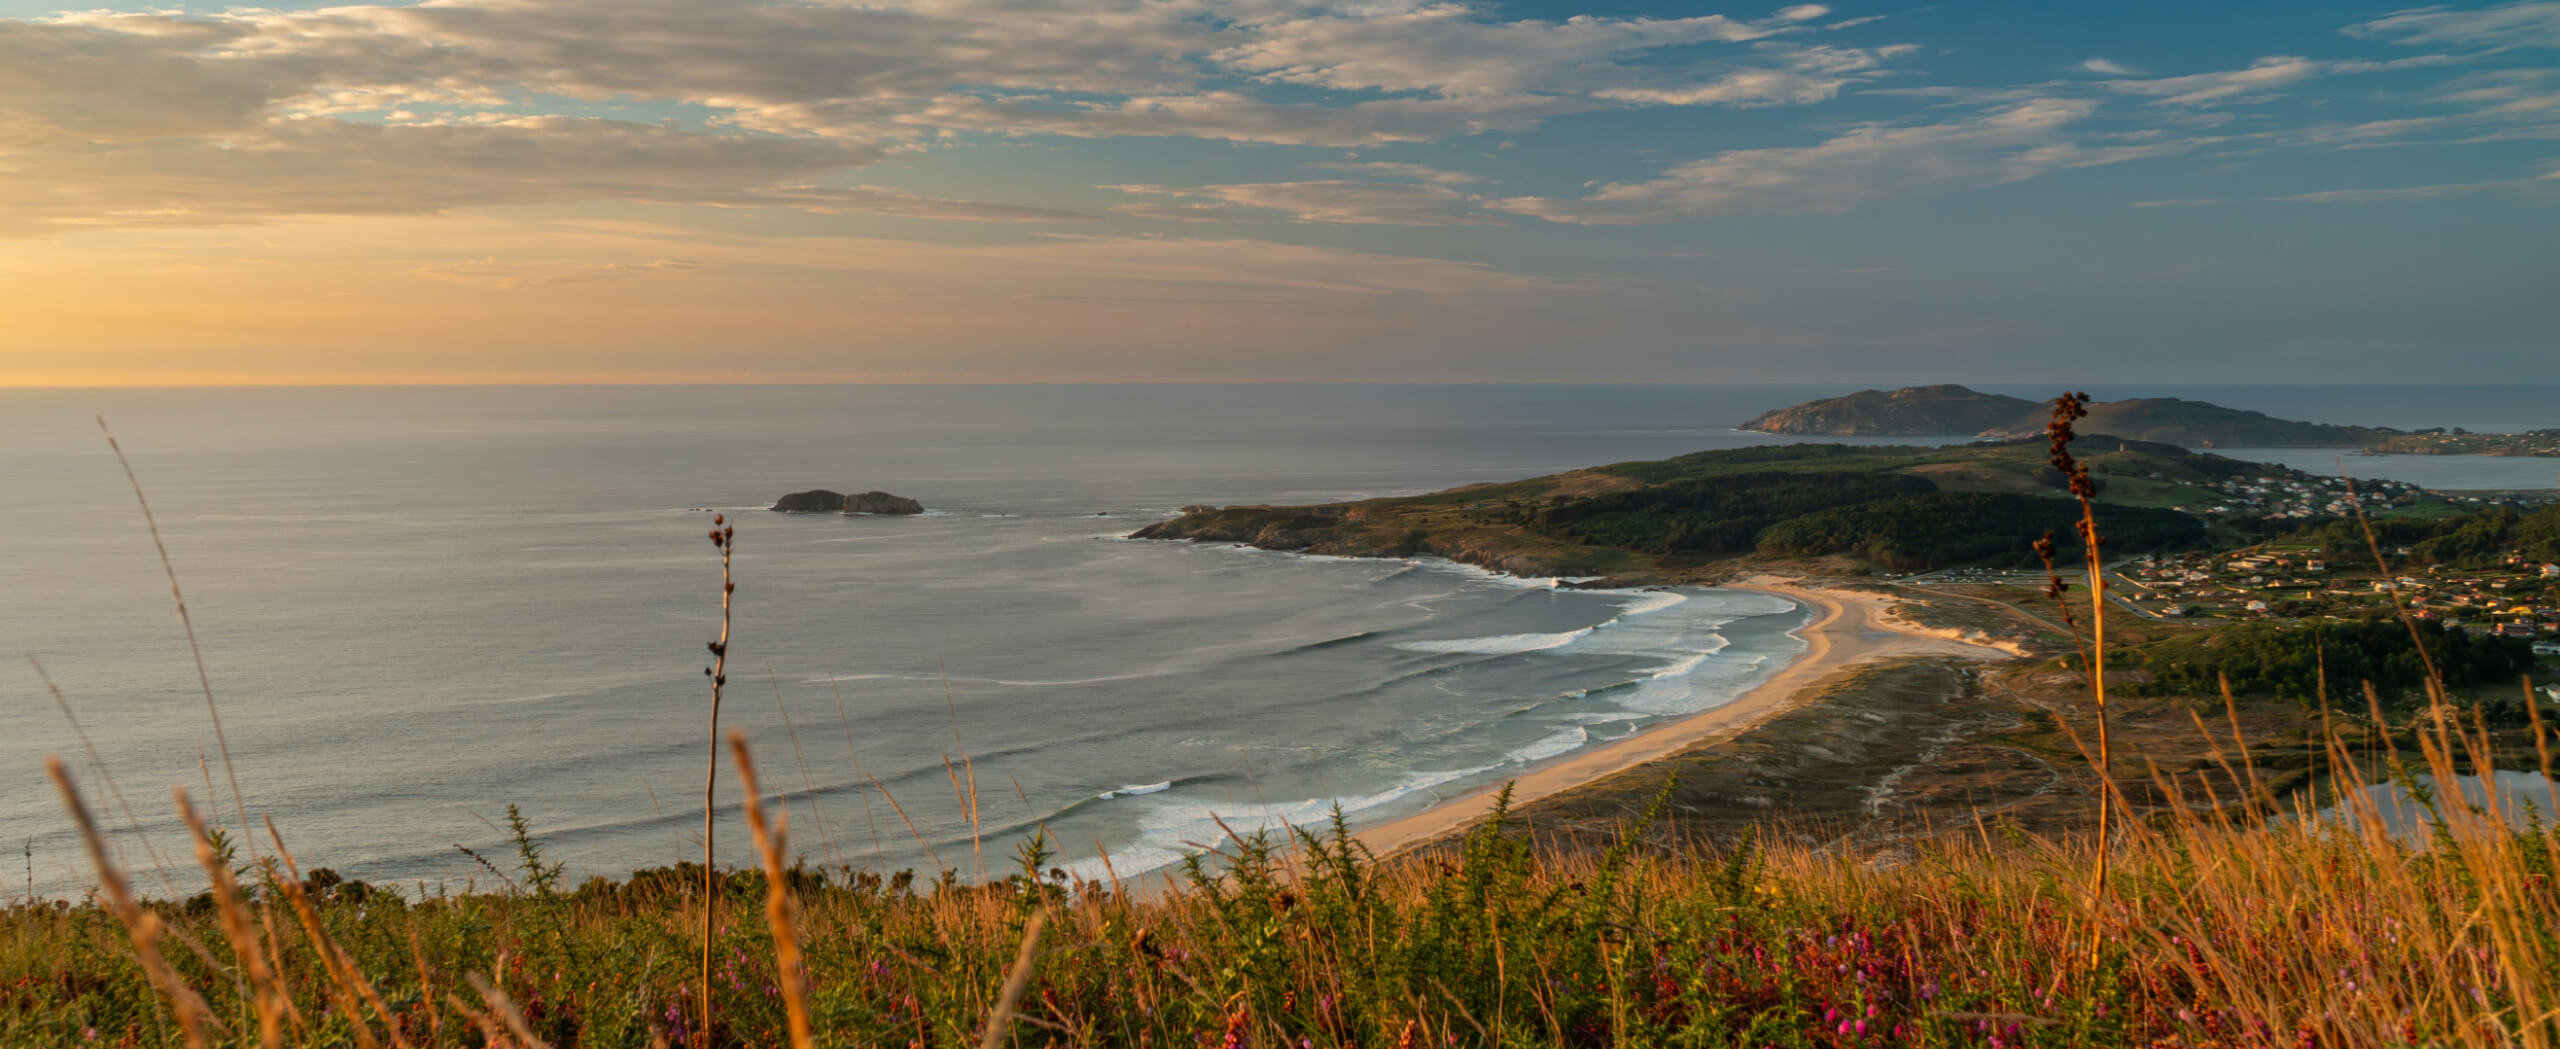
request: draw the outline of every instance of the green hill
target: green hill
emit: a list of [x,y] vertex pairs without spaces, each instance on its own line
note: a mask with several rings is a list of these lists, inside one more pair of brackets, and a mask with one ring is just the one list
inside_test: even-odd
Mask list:
[[[2064,493],[2041,440],[1948,447],[1789,445],[1703,452],[1664,460],[1620,463],[1508,483],[1471,486],[1423,495],[1306,506],[1197,507],[1134,534],[1138,538],[1216,541],[1347,556],[1439,556],[1523,575],[1596,575],[1626,581],[1670,581],[1715,575],[1744,558],[1844,558],[1900,571],[1962,565],[2032,565],[2030,543],[2050,529],[2069,548],[2078,507]],[[2206,538],[2202,522],[2168,505],[2213,502],[2217,480],[2287,471],[2156,443],[2086,437],[2078,449],[2099,482],[2111,552],[2130,553],[2197,546]]]

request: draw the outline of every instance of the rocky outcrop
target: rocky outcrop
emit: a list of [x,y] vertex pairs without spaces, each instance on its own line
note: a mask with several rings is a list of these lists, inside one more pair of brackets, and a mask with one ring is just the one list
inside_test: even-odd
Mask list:
[[918,501],[877,490],[872,490],[845,497],[842,512],[852,514],[908,515],[923,513],[924,508]]
[[2037,403],[2020,398],[1982,393],[1959,385],[1945,384],[1887,391],[1865,390],[1839,397],[1817,400],[1766,413],[1741,425],[1741,429],[1772,434],[1852,436],[1972,435],[2013,421],[2038,410]]
[[850,495],[822,489],[783,495],[770,509],[777,512],[909,515],[922,513],[924,508],[918,501],[877,490]]
[[769,508],[773,511],[804,513],[841,512],[845,498],[843,494],[829,490],[819,489],[785,495]]

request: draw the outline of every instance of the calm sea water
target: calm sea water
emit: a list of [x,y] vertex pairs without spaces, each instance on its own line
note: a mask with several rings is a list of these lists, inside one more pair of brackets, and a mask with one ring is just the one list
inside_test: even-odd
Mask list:
[[[1391,817],[1661,718],[1725,703],[1798,652],[1799,609],[1754,593],[1564,591],[1433,562],[1355,561],[1119,538],[1189,502],[1320,501],[1422,490],[1768,440],[1728,428],[1751,413],[1839,390],[1813,387],[1084,386],[111,390],[0,390],[0,652],[42,659],[140,819],[129,822],[28,664],[0,665],[0,839],[28,855],[22,892],[78,893],[90,882],[39,762],[60,753],[92,788],[130,865],[150,868],[142,837],[179,856],[166,800],[173,785],[232,806],[196,677],[133,496],[90,419],[103,412],[131,452],[185,586],[252,818],[271,813],[305,861],[368,879],[459,883],[482,872],[454,846],[490,847],[506,804],[517,803],[575,877],[666,864],[698,849],[706,652],[717,627],[717,554],[703,536],[713,509],[737,513],[739,589],[726,725],[751,732],[768,783],[793,795],[796,844],[813,861],[998,872],[1016,841],[1045,825],[1072,866],[1138,873],[1234,829],[1317,819],[1338,802],[1359,821]],[[817,486],[910,494],[935,512],[899,519],[765,514],[776,494]],[[979,821],[973,834],[944,761],[974,770]],[[2448,393],[2445,410],[2490,403],[2498,420],[2538,426],[2520,407]],[[744,830],[723,823],[724,859],[743,861]],[[193,885],[176,873],[143,884],[164,893]]]

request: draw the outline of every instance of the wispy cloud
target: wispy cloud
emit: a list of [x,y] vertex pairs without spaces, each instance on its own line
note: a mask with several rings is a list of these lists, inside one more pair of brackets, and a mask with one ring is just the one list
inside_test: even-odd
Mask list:
[[2510,193],[2531,204],[2560,204],[2560,161],[2543,163],[2536,174],[2524,177],[2393,187],[2336,189],[2241,199],[2203,198],[2177,198],[2134,202],[2135,207],[2195,207],[2253,203],[2361,205]]
[[[1530,129],[1553,117],[1628,105],[1766,105],[1817,101],[1880,69],[1902,50],[1811,47],[1787,41],[1828,10],[1805,4],[1762,17],[1498,19],[1481,7],[1428,1],[1339,7],[1209,0],[916,0],[858,5],[709,0],[441,0],[436,3],[210,13],[87,11],[38,20],[0,19],[0,143],[15,177],[0,192],[0,229],[19,235],[68,226],[227,224],[306,214],[430,212],[467,206],[614,200],[766,207],[975,221],[1064,221],[1084,217],[1056,209],[932,198],[882,189],[815,189],[849,171],[950,134],[1189,137],[1287,145],[1361,146]],[[1424,213],[1390,206],[1380,203],[1340,209],[1293,198],[1282,209],[1323,222]],[[699,115],[683,123],[607,120],[600,109],[631,104],[683,107]]]
[[2323,61],[2294,56],[2264,56],[2245,68],[2166,77],[2122,79],[2103,82],[2102,86],[2116,93],[2153,98],[2159,106],[2209,106],[2262,102],[2277,96],[2281,90],[2322,76],[2376,72],[2450,64],[2456,59],[2439,55],[2424,55],[2384,62],[2335,60]]
[[[1476,197],[1434,182],[1412,183],[1357,180],[1312,180],[1302,181],[1172,187],[1152,185],[1125,185],[1105,187],[1132,194],[1174,198],[1188,202],[1182,211],[1145,213],[1120,209],[1122,213],[1182,221],[1254,216],[1252,212],[1266,212],[1298,222],[1371,225],[1435,226],[1500,224],[1503,219],[1482,213]],[[1215,210],[1202,210],[1197,203],[1205,201]]]
[[2346,27],[2343,32],[2356,36],[2411,45],[2560,48],[2560,3],[2540,0],[2467,10],[2441,6],[2410,9]]
[[511,290],[571,284],[584,284],[674,274],[699,272],[708,268],[703,262],[680,259],[652,259],[629,262],[596,262],[580,261],[501,259],[492,258],[418,265],[416,272],[431,279],[465,285]]
[[1963,119],[1941,123],[1859,126],[1813,146],[1729,151],[1674,167],[1655,180],[1609,184],[1580,199],[1525,197],[1493,202],[1496,209],[1562,222],[1592,225],[1643,224],[1748,212],[1836,212],[1873,201],[2024,180],[2060,170],[2098,166],[2194,149],[2196,141],[2174,139],[2114,144],[2077,142],[2069,132],[2099,107],[2093,100],[2045,98],[2009,104]]
[[1414,163],[1375,161],[1361,162],[1344,161],[1340,162],[1319,162],[1308,166],[1320,169],[1371,175],[1384,178],[1404,179],[1448,185],[1465,185],[1483,181],[1482,176],[1461,172],[1451,171]]

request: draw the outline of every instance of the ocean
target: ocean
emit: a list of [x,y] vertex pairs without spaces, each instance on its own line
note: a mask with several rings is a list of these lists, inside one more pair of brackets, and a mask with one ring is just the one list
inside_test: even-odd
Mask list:
[[[228,820],[234,807],[191,659],[134,495],[91,420],[103,413],[132,457],[183,583],[251,819],[270,814],[303,864],[416,889],[494,880],[459,847],[504,857],[504,809],[516,804],[573,880],[698,858],[708,643],[718,632],[718,554],[704,536],[716,511],[735,517],[737,597],[724,725],[749,732],[768,789],[791,796],[795,849],[814,862],[995,877],[1025,837],[1044,827],[1066,868],[1133,877],[1237,832],[1322,821],[1336,804],[1356,823],[1392,818],[1659,720],[1728,702],[1799,652],[1803,611],[1784,599],[1735,590],[1589,591],[1432,561],[1349,560],[1122,538],[1188,503],[1309,502],[1397,494],[1773,440],[1730,428],[1757,411],[1843,391],[1839,386],[1307,386],[290,388],[0,390],[0,650],[41,660],[99,753],[94,763],[26,660],[0,670],[0,838],[25,856],[24,894],[79,894],[92,879],[40,761],[63,755],[149,892],[191,891],[185,872],[151,873],[150,851],[183,859],[167,791],[183,786]],[[2174,391],[2295,417],[2492,429],[2550,425],[2551,391],[2337,391],[2326,411],[2223,388]],[[931,508],[908,519],[766,513],[775,496],[814,487],[890,490]],[[2501,488],[2548,485],[2548,460],[2391,460],[2429,471],[2490,471]],[[718,781],[723,862],[746,862],[734,780]],[[104,789],[101,763],[131,803],[131,817]]]

